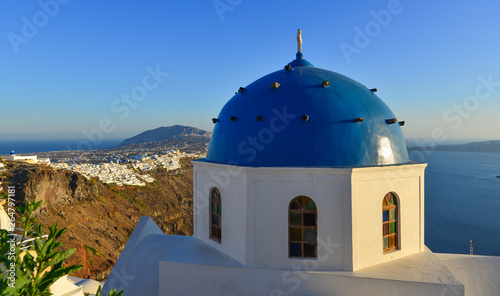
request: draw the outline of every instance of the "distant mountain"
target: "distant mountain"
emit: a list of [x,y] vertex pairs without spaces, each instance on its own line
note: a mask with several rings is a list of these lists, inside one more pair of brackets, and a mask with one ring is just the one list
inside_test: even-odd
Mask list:
[[[493,141],[474,142],[462,144],[450,145],[438,145],[432,148],[434,150],[449,151],[456,151],[479,152],[500,152],[500,140],[491,140]],[[419,150],[423,149],[427,150],[430,148],[428,147],[410,146],[412,147],[407,147],[411,150]]]
[[175,125],[168,127],[162,127],[151,130],[146,131],[135,136],[130,138],[126,139],[119,144],[118,147],[129,146],[129,145],[146,143],[161,142],[169,140],[189,138],[204,138],[209,140],[211,136],[211,133],[197,128],[187,126]]

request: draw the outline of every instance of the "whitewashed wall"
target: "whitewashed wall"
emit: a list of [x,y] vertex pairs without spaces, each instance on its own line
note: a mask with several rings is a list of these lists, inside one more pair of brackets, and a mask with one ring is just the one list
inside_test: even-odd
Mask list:
[[[423,183],[425,164],[411,164],[396,166],[357,168],[258,168],[240,167],[193,160],[194,171],[195,203],[194,236],[248,266],[271,268],[299,268],[303,270],[339,270],[352,271],[420,252],[424,249]],[[288,207],[291,200],[300,195],[308,196],[316,202],[318,217],[318,259],[288,259]],[[400,249],[384,254],[382,250],[382,200],[387,192],[395,192],[400,200],[399,207]],[[210,222],[208,196],[210,189],[215,186],[221,191],[222,207],[222,242],[218,243],[209,238]]]
[[[424,171],[426,164],[411,164],[396,166],[360,168],[353,169],[352,182],[353,234],[353,271],[403,257],[420,252],[424,250]],[[382,230],[382,204],[384,196],[391,191],[398,197],[398,212],[399,244],[398,249],[387,253],[383,253]]]

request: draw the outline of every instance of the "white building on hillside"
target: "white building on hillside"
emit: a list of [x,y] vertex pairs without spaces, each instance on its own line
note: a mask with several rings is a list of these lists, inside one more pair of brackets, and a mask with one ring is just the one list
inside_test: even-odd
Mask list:
[[[39,163],[39,158],[35,155],[21,155],[17,154],[13,151],[8,155],[1,155],[0,158],[12,161],[24,162],[28,163],[35,164]],[[42,163],[49,164],[50,164],[50,159],[48,158],[44,158],[43,160],[42,158]]]
[[165,235],[150,218],[143,217],[134,231],[106,282],[103,290],[125,289],[125,295],[318,295],[500,295],[500,257],[434,254],[424,245],[424,172],[426,164],[410,161],[401,127],[392,111],[369,89],[357,82],[340,74],[315,67],[303,58],[300,41],[297,58],[282,69],[261,78],[239,91],[224,107],[217,118],[206,159],[193,161],[194,181],[194,237]]

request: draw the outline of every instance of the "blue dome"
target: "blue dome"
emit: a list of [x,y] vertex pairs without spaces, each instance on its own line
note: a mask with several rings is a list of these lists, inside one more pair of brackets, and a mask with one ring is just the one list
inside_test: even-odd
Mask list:
[[238,91],[225,105],[216,119],[212,137],[207,154],[206,161],[234,165],[258,167],[295,167],[299,166],[346,167],[374,166],[400,164],[410,162],[402,130],[388,106],[370,90],[361,84],[349,78],[334,72],[314,67],[298,53],[297,58],[284,69],[265,76]]

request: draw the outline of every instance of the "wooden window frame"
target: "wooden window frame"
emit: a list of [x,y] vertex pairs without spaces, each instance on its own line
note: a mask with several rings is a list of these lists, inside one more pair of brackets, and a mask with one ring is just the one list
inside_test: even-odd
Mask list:
[[[221,244],[222,236],[222,228],[221,230],[222,222],[221,217],[222,211],[222,207],[219,214],[218,207],[221,206],[221,195],[219,190],[214,186],[210,191],[210,212],[209,216],[210,222],[209,220],[210,230],[210,239],[211,239]],[[219,223],[214,223],[214,216]],[[217,207],[214,212],[214,202]],[[213,197],[215,193],[216,198]]]
[[[399,204],[397,196],[394,193],[390,192],[384,196],[382,203],[382,247],[384,253],[390,252],[399,249],[399,224],[398,226],[399,218]],[[395,223],[395,228],[394,233],[390,233],[390,223]],[[384,236],[384,225],[388,225],[389,229],[389,233]],[[383,241],[385,237],[388,237],[388,247],[384,249],[384,243]],[[394,218],[392,221],[390,218],[390,210],[395,209]],[[388,221],[384,221],[384,211],[388,211]],[[390,237],[393,237],[394,244],[392,246]],[[395,203],[391,204],[391,199],[393,199]]]
[[[317,259],[317,229],[318,227],[317,222],[318,216],[316,203],[310,198],[306,196],[300,196],[293,198],[289,205],[288,218],[288,243],[289,259]],[[292,227],[295,228],[300,227],[302,237],[300,241],[291,241],[291,231]],[[309,214],[314,213],[315,215],[314,226],[304,226],[304,214]],[[293,243],[301,243],[301,256],[292,256],[291,245]],[[313,242],[304,240],[305,229],[314,229],[315,242]],[[314,256],[304,256],[304,244],[314,244]],[[291,220],[292,213],[301,213],[301,226],[292,225]],[[306,207],[310,200],[314,205],[314,210],[307,210]],[[292,205],[296,200],[299,205],[301,209],[292,209]],[[307,202],[303,205],[299,202],[299,198],[307,198]]]

